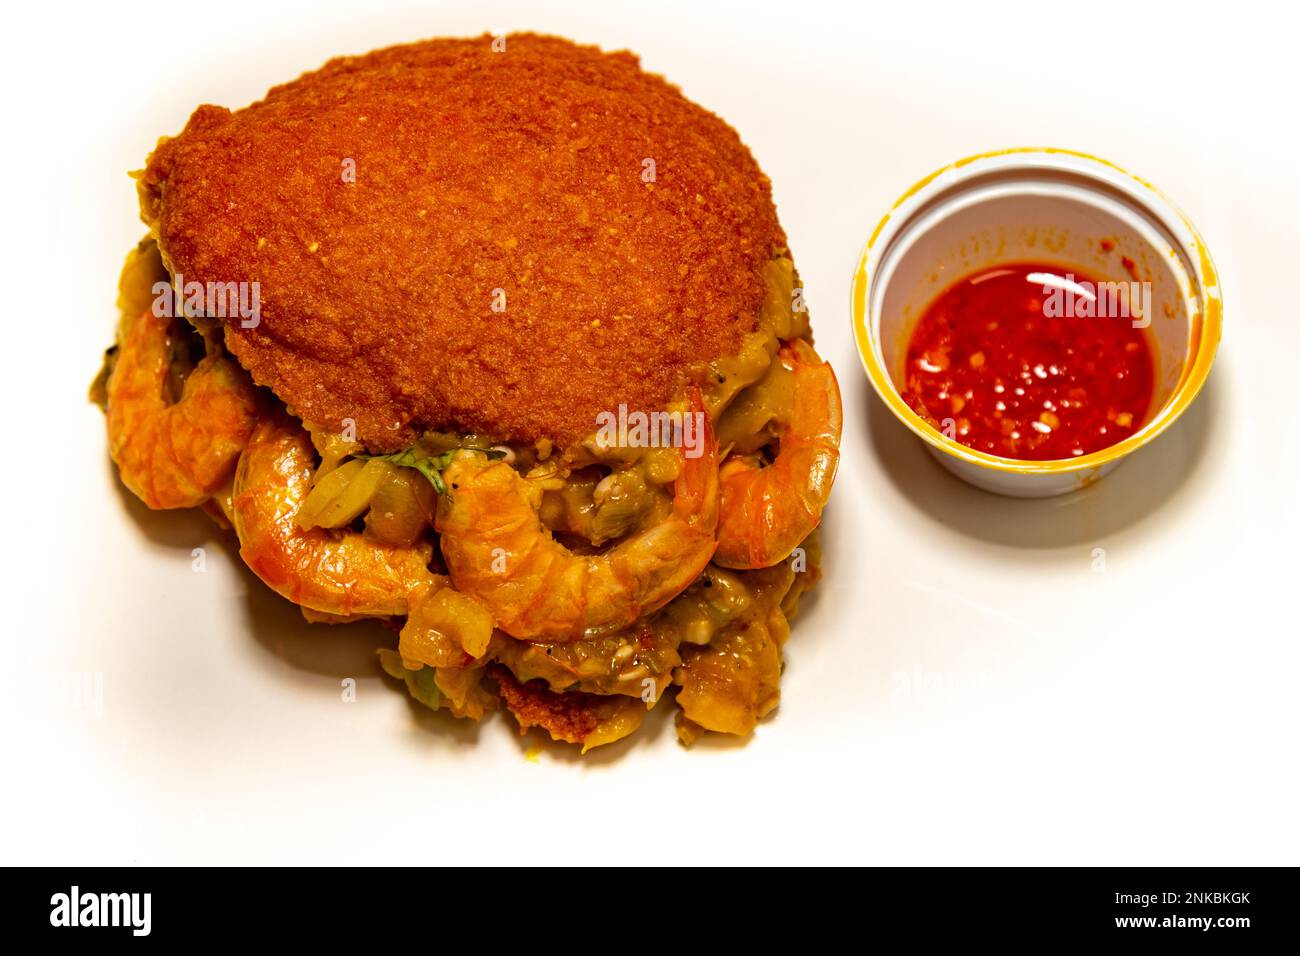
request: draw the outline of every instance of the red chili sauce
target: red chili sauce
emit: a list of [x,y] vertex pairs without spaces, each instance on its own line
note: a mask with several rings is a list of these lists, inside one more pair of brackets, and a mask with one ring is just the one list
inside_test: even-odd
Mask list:
[[1068,277],[1077,287],[1098,289],[1097,279],[1053,265],[1018,262],[977,272],[951,285],[928,306],[912,333],[907,353],[904,399],[914,411],[949,437],[973,449],[1006,458],[1029,460],[1070,459],[1095,452],[1128,438],[1145,423],[1153,395],[1154,364],[1147,338],[1129,316],[1081,317],[1077,308],[1060,315],[1062,298],[1054,293]]

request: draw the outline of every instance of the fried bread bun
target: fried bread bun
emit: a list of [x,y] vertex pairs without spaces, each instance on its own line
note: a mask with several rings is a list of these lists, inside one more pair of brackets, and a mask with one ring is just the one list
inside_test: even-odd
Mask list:
[[572,444],[593,432],[597,414],[623,403],[634,409],[662,409],[700,364],[735,352],[756,321],[766,293],[761,267],[786,245],[765,177],[733,129],[658,76],[643,72],[636,57],[535,34],[475,39],[436,39],[332,61],[239,111],[202,105],[179,136],[161,141],[137,179],[143,213],[171,273],[199,283],[257,282],[261,298],[257,325],[225,319],[226,346],[248,371],[308,424],[334,431],[350,418],[358,441],[370,451],[396,451],[428,429],[477,433],[501,442]]

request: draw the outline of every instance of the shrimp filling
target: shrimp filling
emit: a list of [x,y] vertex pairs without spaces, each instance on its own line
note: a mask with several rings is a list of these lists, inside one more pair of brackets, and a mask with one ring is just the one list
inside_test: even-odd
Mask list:
[[429,432],[400,454],[371,455],[344,430],[297,420],[225,354],[218,329],[165,328],[152,318],[144,288],[167,274],[148,240],[130,257],[121,282],[121,331],[91,394],[106,407],[114,458],[128,487],[152,507],[202,507],[237,534],[241,557],[260,578],[314,621],[389,620],[400,631],[397,646],[380,650],[381,667],[424,706],[477,720],[502,703],[520,722],[587,749],[630,735],[662,697],[676,692],[679,738],[688,745],[704,732],[746,735],[778,704],[782,651],[799,598],[820,576],[816,531],[839,457],[840,407],[834,375],[813,350],[792,262],[780,254],[764,269],[767,296],[756,324],[737,352],[704,366],[668,410],[706,422],[701,454],[670,446],[622,447],[591,439],[564,450],[542,440],[529,447],[498,444],[489,436]]

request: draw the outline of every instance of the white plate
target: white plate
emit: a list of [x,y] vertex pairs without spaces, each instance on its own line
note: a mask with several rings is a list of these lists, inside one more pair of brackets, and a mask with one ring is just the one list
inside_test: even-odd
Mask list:
[[[51,6],[31,8],[2,67],[9,96],[5,249],[10,341],[4,377],[11,545],[5,549],[4,849],[5,862],[469,861],[584,860],[675,864],[708,861],[1295,863],[1296,714],[1294,382],[1300,335],[1291,283],[1296,267],[1296,124],[1278,121],[1279,97],[1298,88],[1286,29],[1254,31],[1251,16],[1215,19],[1212,38],[1181,5],[1089,7],[1092,41],[1076,46],[1077,12],[1028,3],[995,14],[984,5],[859,7],[645,3],[598,7],[471,4],[406,13],[302,3],[297,10],[231,0],[214,22],[208,6],[177,4],[150,21],[90,8],[70,31]],[[310,627],[253,580],[202,516],[150,514],[119,490],[107,463],[101,414],[82,398],[113,328],[113,287],[122,256],[141,232],[126,170],[139,166],[157,135],[176,131],[199,101],[238,106],[328,57],[434,33],[461,34],[526,26],[628,48],[736,126],[769,175],[806,287],[820,349],[838,369],[846,403],[844,459],[826,525],[826,580],[794,628],[780,709],[745,746],[678,747],[666,720],[625,746],[583,758],[549,749],[532,762],[505,718],[476,729],[418,715],[369,663],[373,632]],[[888,203],[920,175],[958,156],[1033,141],[1101,154],[1156,180],[1200,226],[1223,274],[1228,332],[1207,389],[1174,428],[1093,489],[1058,500],[1020,501],[987,496],[945,473],[870,393],[860,372],[844,304],[857,253]],[[53,677],[102,673],[102,715],[47,706]],[[1171,73],[1168,51],[1213,49],[1212,60]],[[340,680],[358,677],[357,703],[340,701]],[[194,547],[207,549],[206,573],[190,570]]]

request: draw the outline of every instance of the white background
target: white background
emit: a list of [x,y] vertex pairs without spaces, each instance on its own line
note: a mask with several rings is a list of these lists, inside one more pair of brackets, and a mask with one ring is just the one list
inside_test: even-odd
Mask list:
[[[1300,340],[1294,280],[1300,270],[1296,34],[1283,5],[902,3],[872,4],[641,2],[624,5],[277,3],[226,1],[152,8],[26,4],[8,10],[4,41],[5,286],[10,306],[3,400],[9,544],[4,548],[3,863],[386,861],[453,864],[509,861],[1219,864],[1300,862],[1297,826],[1296,387]],[[333,55],[429,36],[527,28],[632,50],[738,129],[767,172],[805,284],[820,347],[839,371],[846,405],[843,464],[825,527],[827,577],[789,643],[781,709],[745,745],[677,746],[669,720],[656,720],[632,743],[582,758],[552,747],[532,761],[506,718],[475,728],[419,713],[373,667],[374,630],[310,628],[245,572],[229,546],[200,515],[149,513],[120,489],[109,468],[101,415],[84,394],[113,331],[115,278],[125,251],[142,233],[128,172],[201,101],[238,107]],[[849,333],[848,288],[857,253],[884,209],[915,180],[952,159],[990,148],[1062,145],[1102,155],[1157,183],[1198,223],[1220,268],[1226,303],[1224,341],[1206,392],[1172,431],[1089,491],[1045,502],[1003,500],[968,488],[941,470],[868,392]],[[50,678],[70,671],[103,673],[102,716],[51,705]],[[358,702],[339,701],[344,676],[358,677]],[[191,571],[191,548],[208,549],[207,573]],[[1093,549],[1106,549],[1106,571],[1093,571]]]

